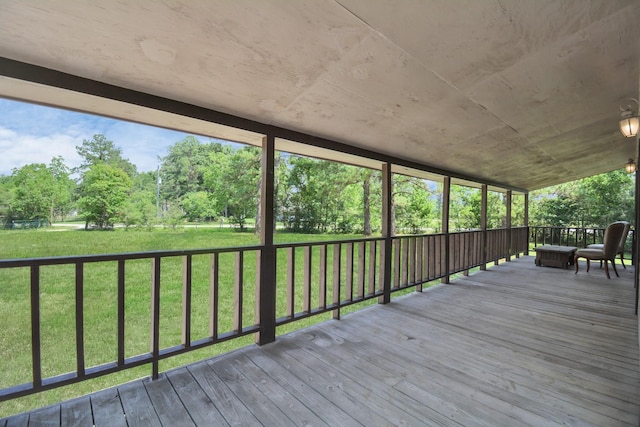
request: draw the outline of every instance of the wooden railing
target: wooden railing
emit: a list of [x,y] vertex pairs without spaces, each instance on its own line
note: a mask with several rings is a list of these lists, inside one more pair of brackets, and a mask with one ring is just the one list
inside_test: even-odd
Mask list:
[[[540,226],[530,226],[530,241],[534,246],[547,245],[575,246],[579,248],[583,248],[590,244],[602,243],[605,229],[600,227],[562,227]],[[635,237],[635,230],[631,229],[627,238],[626,246],[626,252],[632,253],[633,244],[632,243]]]
[[[0,386],[0,401],[73,383],[150,363],[152,378],[157,378],[161,360],[180,354],[251,334],[259,333],[265,326],[256,321],[262,302],[258,300],[261,274],[260,268],[262,245],[217,249],[188,250],[5,260],[0,260],[0,272],[19,271],[24,283],[3,283],[3,286],[22,286],[30,290],[24,293],[30,304],[30,374],[27,382]],[[424,283],[447,278],[453,274],[526,252],[528,243],[528,228],[519,228],[439,234],[275,245],[275,276],[271,280],[276,289],[276,319],[274,327],[329,311],[338,319],[342,307],[372,299],[385,300],[391,293],[414,287],[420,291]],[[74,314],[71,330],[72,343],[66,351],[69,359],[74,359],[72,372],[60,373],[50,367],[48,351],[43,347],[42,328],[48,315],[43,309],[52,276],[62,276],[69,284],[65,300]],[[115,343],[111,353],[87,356],[86,339],[93,338],[94,332],[85,330],[85,316],[93,316],[95,305],[88,307],[88,301],[96,298],[97,283],[101,283],[100,304],[114,306],[112,337],[99,337]],[[131,344],[132,327],[141,323],[149,331],[148,338]],[[144,313],[131,313],[131,299],[141,299],[149,311]],[[391,250],[386,260],[385,247]],[[63,347],[66,340],[55,345]]]

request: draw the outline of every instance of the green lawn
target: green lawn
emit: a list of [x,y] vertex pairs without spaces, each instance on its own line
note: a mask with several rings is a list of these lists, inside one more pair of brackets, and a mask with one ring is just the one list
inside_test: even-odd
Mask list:
[[[181,228],[173,230],[158,229],[153,231],[117,230],[108,232],[52,229],[0,231],[0,259],[79,255],[178,249],[193,249],[256,245],[260,239],[252,234],[214,228]],[[73,266],[49,266],[41,268],[41,309],[42,361],[43,377],[75,371],[75,279]],[[31,382],[29,270],[21,269],[0,269],[0,388]],[[116,263],[85,264],[84,321],[86,366],[110,362],[116,359]],[[126,284],[126,357],[149,352],[150,285],[150,260],[127,261]],[[0,403],[0,417],[20,412],[145,376],[150,375],[150,366],[145,366],[66,387]],[[182,259],[178,257],[162,260],[161,317],[161,347],[179,344],[181,339]],[[193,256],[193,292],[192,339],[203,338],[208,335],[208,276],[209,256]],[[233,254],[222,254],[220,280],[220,332],[231,330],[233,299]],[[161,371],[252,343],[254,337],[244,337],[161,362]],[[254,324],[255,251],[248,251],[245,258],[245,291],[243,300],[245,325]],[[345,239],[362,237],[351,235],[308,235],[277,233],[275,239],[277,243]],[[279,334],[329,318],[326,314],[277,328]],[[278,315],[284,314],[285,287],[278,285]],[[278,262],[278,281],[286,277],[285,263]],[[302,282],[302,261],[297,261],[297,284]]]

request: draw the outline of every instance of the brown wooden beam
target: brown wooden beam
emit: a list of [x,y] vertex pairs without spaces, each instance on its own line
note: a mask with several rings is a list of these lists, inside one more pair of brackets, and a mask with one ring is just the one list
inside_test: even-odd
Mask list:
[[256,316],[260,330],[257,340],[257,344],[262,345],[275,341],[276,333],[276,255],[273,241],[275,230],[274,211],[275,173],[274,169],[275,159],[275,137],[271,134],[263,138],[262,151],[261,220],[261,241],[259,281],[256,298],[258,306]]

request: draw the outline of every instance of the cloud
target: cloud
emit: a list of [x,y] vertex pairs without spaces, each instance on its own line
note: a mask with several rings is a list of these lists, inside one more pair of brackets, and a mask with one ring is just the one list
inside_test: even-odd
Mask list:
[[158,157],[164,157],[168,151],[168,147],[184,138],[186,134],[103,117],[21,102],[0,99],[0,175],[10,175],[13,169],[32,163],[42,163],[49,164],[53,157],[62,156],[66,165],[72,168],[78,166],[82,160],[76,151],[76,146],[80,146],[84,140],[91,140],[95,134],[102,134],[122,150],[122,155],[137,166],[138,171],[148,171],[157,169]]
[[0,174],[5,175],[11,174],[12,169],[21,167],[27,164],[34,163],[44,163],[48,165],[53,157],[59,156],[63,157],[67,166],[74,167],[80,164],[80,158],[75,151],[75,147],[77,140],[71,136],[63,134],[54,134],[47,136],[38,136],[26,134],[20,134],[12,130],[0,127],[0,170]]
[[[91,140],[95,134],[102,134],[122,150],[122,156],[134,164],[139,172],[156,170],[160,158],[165,157],[170,146],[184,139],[189,134],[99,116],[4,99],[0,99],[0,175],[10,175],[13,169],[32,163],[42,163],[49,164],[53,157],[61,156],[68,167],[72,168],[80,165],[82,160],[76,153],[76,146],[80,146],[84,140]],[[203,142],[208,142],[210,138],[195,136]]]

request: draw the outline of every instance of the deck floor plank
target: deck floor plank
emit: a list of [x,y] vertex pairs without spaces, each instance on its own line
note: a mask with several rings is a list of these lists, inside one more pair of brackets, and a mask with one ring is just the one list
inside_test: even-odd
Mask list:
[[126,427],[127,425],[126,419],[117,387],[109,389],[103,390],[91,395],[91,403],[94,421],[94,425],[97,427]]
[[290,391],[283,387],[272,377],[271,372],[265,371],[260,368],[251,361],[245,354],[238,352],[232,360],[233,365],[236,370],[244,375],[255,387],[261,389],[265,396],[270,400],[278,407],[287,409],[285,413],[292,421],[295,425],[316,426],[324,426],[328,424],[301,402]]
[[27,427],[29,422],[29,413],[21,413],[23,414],[18,414],[7,418],[6,421],[6,427]]
[[166,373],[168,378],[196,425],[205,425],[208,423],[218,426],[229,425],[215,405],[194,379],[190,372],[185,368]]
[[60,406],[56,405],[43,408],[32,412],[29,418],[29,426],[38,427],[60,426]]
[[[249,358],[264,371],[269,373],[271,378],[293,394],[312,411],[317,414],[321,414],[323,421],[332,426],[338,425],[346,427],[361,426],[362,424],[358,422],[351,416],[349,412],[343,410],[321,394],[316,392],[309,386],[308,382],[291,374],[290,370],[276,361],[276,359],[265,354],[261,351],[250,351],[245,354]],[[277,345],[277,343],[266,345],[269,346]]]
[[206,361],[204,361],[191,365],[187,368],[199,385],[219,410],[229,425],[236,426],[257,426],[261,425],[259,421],[254,415],[235,394],[231,391],[226,383],[216,375],[214,371],[210,368]]
[[368,399],[362,397],[366,390],[359,394],[350,392],[344,388],[350,389],[354,388],[352,384],[347,384],[331,370],[317,367],[308,360],[302,360],[291,355],[288,348],[278,343],[277,345],[264,348],[264,352],[284,366],[290,373],[308,384],[310,388],[332,402],[335,406],[348,413],[353,418],[363,425],[390,425],[392,424],[377,412],[374,404]]
[[90,413],[97,425],[157,425],[335,425],[519,426],[523,425],[638,426],[640,419],[640,378],[637,317],[633,313],[633,269],[620,270],[621,277],[608,280],[595,265],[590,273],[536,266],[532,257],[522,257],[446,284],[393,300],[390,304],[377,305],[279,337],[276,342],[260,347],[252,346],[165,373],[156,381],[142,380],[44,409],[0,420],[0,426],[57,424],[70,425]]
[[[503,355],[500,359],[485,358],[477,352],[472,344],[448,346],[445,338],[433,341],[426,341],[421,338],[409,337],[399,331],[396,335],[386,338],[402,350],[396,351],[392,347],[381,352],[373,347],[368,349],[372,363],[382,363],[389,366],[403,366],[399,371],[406,370],[404,366],[415,365],[421,368],[411,374],[411,381],[416,381],[422,374],[432,372],[421,383],[427,383],[431,387],[435,379],[432,369],[447,376],[450,390],[456,384],[455,380],[461,383],[463,388],[470,385],[473,390],[482,390],[487,394],[500,397],[501,400],[511,401],[515,390],[518,398],[529,400],[525,402],[511,402],[515,408],[525,407],[538,412],[550,419],[560,420],[570,425],[576,423],[576,417],[565,417],[565,413],[550,413],[547,407],[534,408],[541,405],[551,405],[564,400],[563,409],[578,414],[578,418],[584,422],[588,421],[594,425],[610,425],[616,422],[621,410],[603,404],[599,407],[608,414],[603,415],[573,403],[571,399],[565,400],[565,393],[555,391],[561,387],[554,378],[538,378],[538,387],[530,388],[530,377],[518,373],[523,370],[518,366],[514,367],[509,365],[510,359]],[[518,409],[508,408],[508,413],[512,415],[517,413]],[[360,325],[352,325],[355,333]],[[488,407],[495,409],[500,406],[494,404]],[[534,425],[541,425],[542,421],[538,419]],[[446,394],[449,390],[443,389],[440,394]],[[464,390],[455,394],[464,395]],[[584,419],[590,413],[591,419]],[[554,384],[550,388],[545,384]],[[500,361],[492,364],[492,360]],[[410,324],[405,320],[405,326]],[[597,404],[592,401],[592,407]]]
[[[410,404],[406,397],[372,375],[370,370],[368,375],[358,375],[357,360],[350,360],[345,362],[324,351],[310,352],[303,348],[296,345],[288,349],[288,354],[297,359],[305,361],[308,366],[312,366],[316,373],[331,372],[331,378],[339,379],[337,386],[352,398],[361,402],[366,402],[369,407],[387,420],[389,425],[422,425],[425,413],[418,413]],[[291,340],[291,344],[298,344],[298,340]]]
[[129,427],[139,426],[158,425],[160,421],[145,387],[143,381],[138,381],[118,387],[120,397]]
[[238,370],[233,366],[233,362],[238,355],[233,353],[232,357],[223,359],[218,361],[212,361],[208,362],[209,366],[216,374],[256,417],[264,425],[291,426],[296,425],[276,404],[269,399],[261,389],[263,387],[257,387],[250,381]]
[[168,379],[164,373],[160,378],[154,381],[144,381],[144,386],[149,396],[152,405],[162,425],[187,427],[195,425],[189,413],[184,406],[180,398]]
[[93,418],[90,399],[87,395],[83,397],[65,402],[62,403],[61,408],[61,425],[72,427],[84,427],[93,425]]

